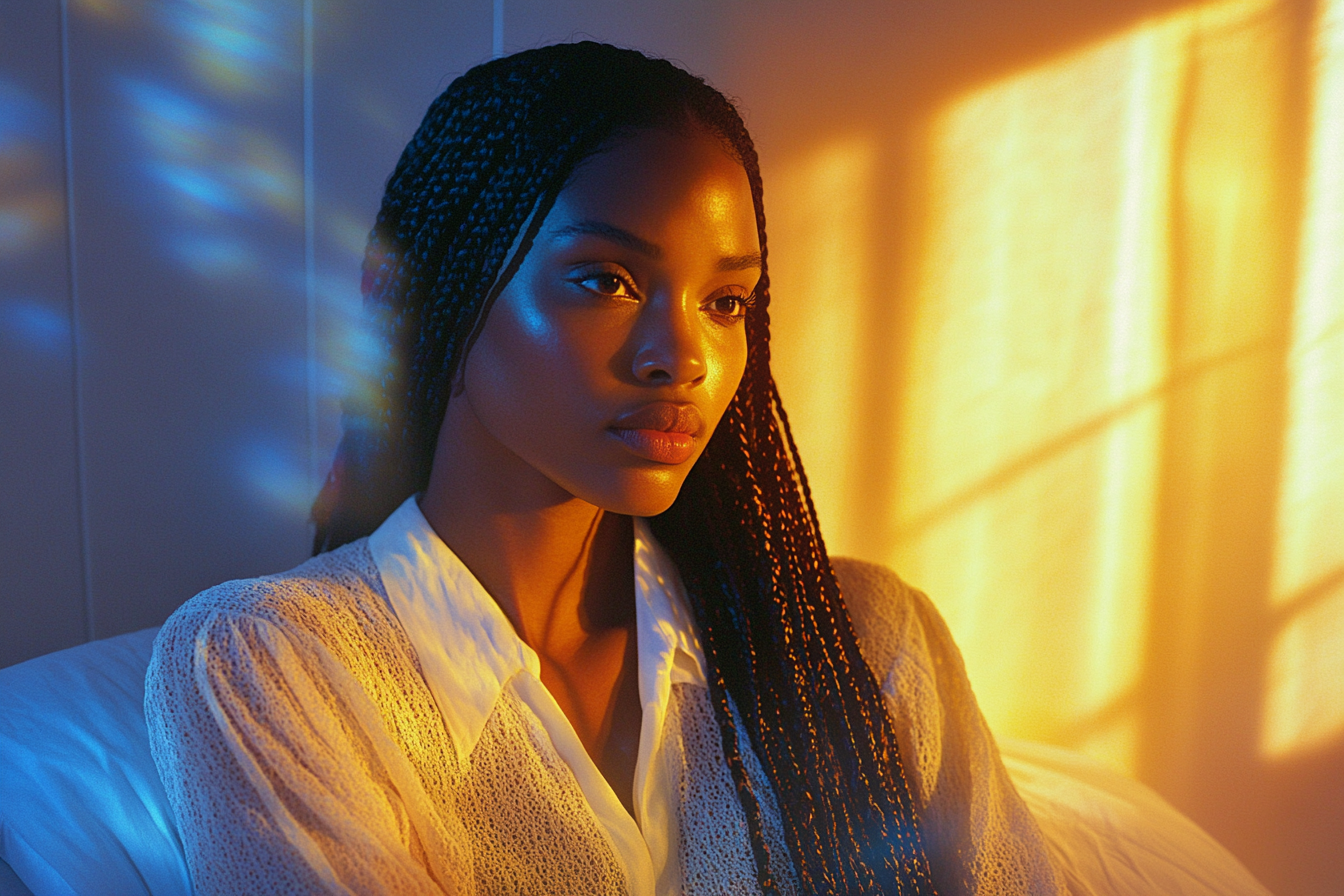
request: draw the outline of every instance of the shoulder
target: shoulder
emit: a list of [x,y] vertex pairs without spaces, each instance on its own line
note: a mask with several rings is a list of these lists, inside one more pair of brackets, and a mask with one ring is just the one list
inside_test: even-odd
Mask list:
[[152,672],[173,658],[183,660],[202,651],[244,652],[264,636],[278,635],[292,643],[334,645],[365,640],[369,631],[386,629],[389,617],[382,584],[364,539],[312,558],[287,572],[248,579],[232,580],[202,591],[179,607],[164,624],[156,639]]
[[930,615],[937,617],[937,611],[925,595],[905,582],[891,569],[882,565],[848,557],[835,557],[832,562],[845,604],[866,657],[876,669],[888,666],[904,643],[914,638],[920,640]]
[[365,540],[360,539],[333,551],[316,556],[285,572],[253,578],[228,581],[202,591],[180,606],[165,624],[165,628],[177,628],[199,622],[208,617],[233,619],[254,618],[282,624],[293,621],[315,605],[347,603],[354,597],[381,590],[381,584]]
[[833,557],[832,564],[848,609],[856,627],[895,621],[909,614],[916,592],[892,570],[886,566],[850,557]]
[[380,726],[409,753],[439,743],[445,733],[412,645],[389,604],[381,577],[364,538],[313,558],[285,573],[223,583],[198,594],[178,609],[158,632],[146,677],[145,706],[155,739],[166,744],[176,726],[188,731],[210,729],[210,737],[225,737],[243,719],[284,735],[295,726],[339,724],[348,730]]
[[912,614],[921,617],[931,615],[938,616],[938,611],[925,593],[905,582],[895,571],[883,565],[849,557],[832,557],[832,564],[843,593],[847,609],[855,619],[855,626],[897,622]]
[[925,593],[907,583],[888,567],[852,558],[839,557],[831,559],[845,603],[865,658],[880,681],[897,666],[917,666],[932,676],[964,678],[964,665],[947,626],[934,604]]

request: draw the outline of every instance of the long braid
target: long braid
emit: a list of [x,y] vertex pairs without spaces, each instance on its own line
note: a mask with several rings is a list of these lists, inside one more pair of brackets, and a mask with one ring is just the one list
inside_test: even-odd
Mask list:
[[[460,76],[433,104],[392,174],[365,256],[365,301],[381,325],[389,365],[365,393],[346,401],[345,432],[330,476],[314,507],[316,552],[368,535],[402,500],[425,487],[443,414],[463,359],[493,302],[515,271],[544,217],[579,162],[620,135],[644,127],[699,127],[719,137],[746,169],[755,208],[764,271],[747,318],[748,364],[739,389],[674,505],[650,524],[681,572],[704,645],[710,696],[732,780],[743,807],[762,893],[782,891],[772,869],[791,862],[805,894],[932,894],[934,890],[893,728],[875,679],[864,662],[819,530],[811,493],[769,367],[769,289],[762,187],[756,152],[736,110],[721,94],[669,63],[608,46],[588,42],[540,48],[483,64]],[[745,743],[757,755],[778,801],[788,856],[773,856],[765,831],[762,805],[742,756]]]

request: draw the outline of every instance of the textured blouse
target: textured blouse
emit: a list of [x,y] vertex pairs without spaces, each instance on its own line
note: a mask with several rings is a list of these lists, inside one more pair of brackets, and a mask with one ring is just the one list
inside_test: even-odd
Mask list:
[[[621,894],[656,896],[759,894],[746,822],[725,759],[706,684],[703,655],[676,568],[639,519],[634,526],[639,696],[643,709],[631,815],[621,804],[540,678],[538,659],[469,570],[436,535],[411,498],[372,535],[276,576],[226,583],[196,596],[173,615],[159,634],[147,680],[146,705],[153,754],[178,821],[197,894]],[[935,881],[941,894],[1056,894],[1064,891],[1039,829],[1011,783],[975,702],[951,636],[930,602],[883,567],[837,559],[836,570],[866,658],[877,678],[896,729]],[[760,801],[775,876],[789,893],[796,889],[777,802],[744,733],[738,746]]]

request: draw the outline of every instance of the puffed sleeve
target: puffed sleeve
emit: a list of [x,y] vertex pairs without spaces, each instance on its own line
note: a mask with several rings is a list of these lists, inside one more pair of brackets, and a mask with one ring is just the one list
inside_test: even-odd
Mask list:
[[866,660],[873,670],[894,723],[910,789],[919,814],[925,847],[939,892],[945,896],[991,896],[1062,894],[1066,891],[1038,825],[1012,784],[975,699],[959,652],[943,619],[929,600],[883,566],[837,557],[833,563]]
[[195,891],[199,894],[440,894],[464,892],[454,881],[471,881],[470,859],[456,846],[464,842],[453,822],[435,810],[403,749],[395,742],[376,706],[353,676],[317,638],[281,621],[217,608],[193,610],[191,602],[171,618],[158,637],[147,677],[146,710],[153,756],[179,824]]

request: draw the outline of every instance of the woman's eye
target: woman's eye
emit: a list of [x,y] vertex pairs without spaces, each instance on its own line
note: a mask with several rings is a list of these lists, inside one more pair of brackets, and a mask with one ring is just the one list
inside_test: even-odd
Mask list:
[[603,296],[636,298],[637,294],[631,282],[619,274],[608,271],[601,271],[582,276],[577,282],[584,287]]
[[718,297],[710,302],[709,309],[716,314],[732,318],[744,318],[750,303],[749,298],[733,294],[727,294]]

